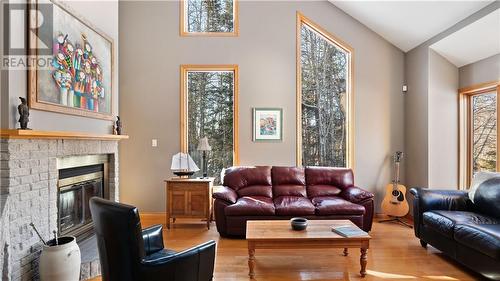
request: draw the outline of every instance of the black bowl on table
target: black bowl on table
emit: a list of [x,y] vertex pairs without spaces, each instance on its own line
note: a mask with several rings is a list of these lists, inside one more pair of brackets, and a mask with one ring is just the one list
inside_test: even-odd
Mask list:
[[294,219],[293,217],[290,221],[292,229],[295,230],[299,231],[304,230],[307,228],[308,221],[306,218],[296,217]]

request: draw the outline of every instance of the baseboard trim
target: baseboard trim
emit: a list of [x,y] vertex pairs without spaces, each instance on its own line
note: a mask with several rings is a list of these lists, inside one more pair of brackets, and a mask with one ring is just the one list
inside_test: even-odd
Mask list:
[[[166,221],[166,214],[163,212],[142,212],[144,213],[140,213],[140,216],[141,220],[147,220],[151,221],[151,220],[155,221],[159,221],[163,222]],[[374,218],[381,219],[385,219],[390,218],[386,215],[381,213],[376,213]],[[403,218],[409,220],[407,221],[413,222],[413,218],[410,213],[403,217]]]

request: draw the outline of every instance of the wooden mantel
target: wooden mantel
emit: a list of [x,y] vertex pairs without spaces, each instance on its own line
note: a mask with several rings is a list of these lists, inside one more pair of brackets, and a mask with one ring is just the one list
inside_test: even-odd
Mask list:
[[102,140],[117,141],[130,138],[128,135],[99,134],[86,133],[82,132],[56,131],[25,130],[12,129],[0,129],[0,137],[8,139],[68,139],[91,140]]

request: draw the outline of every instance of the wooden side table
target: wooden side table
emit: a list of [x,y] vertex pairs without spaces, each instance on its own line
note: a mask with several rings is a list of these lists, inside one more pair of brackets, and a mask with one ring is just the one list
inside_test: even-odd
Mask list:
[[165,180],[166,186],[166,192],[167,196],[166,201],[166,225],[169,230],[170,228],[170,219],[173,219],[173,223],[178,218],[195,218],[206,219],[207,223],[207,228],[210,229],[212,210],[212,191],[214,178],[198,179],[184,179],[175,177]]

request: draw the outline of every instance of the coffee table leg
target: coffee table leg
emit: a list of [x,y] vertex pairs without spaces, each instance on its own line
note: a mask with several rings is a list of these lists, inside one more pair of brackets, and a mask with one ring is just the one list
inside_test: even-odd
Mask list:
[[344,248],[343,254],[344,256],[348,256],[348,248]]
[[252,280],[253,279],[255,275],[254,271],[255,265],[255,249],[249,247],[248,250],[249,257],[248,260],[249,272],[249,276]]
[[360,261],[361,268],[360,273],[361,276],[364,277],[366,276],[366,272],[367,258],[367,249],[365,248],[361,248],[360,251],[361,252]]

